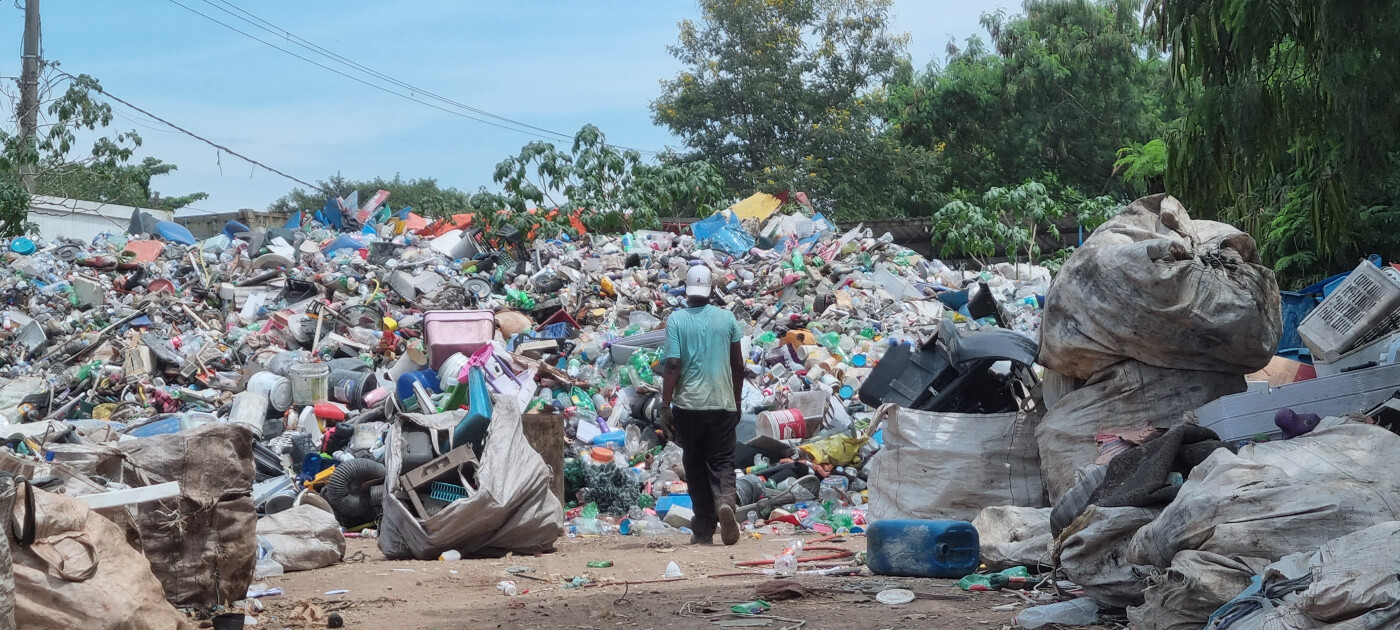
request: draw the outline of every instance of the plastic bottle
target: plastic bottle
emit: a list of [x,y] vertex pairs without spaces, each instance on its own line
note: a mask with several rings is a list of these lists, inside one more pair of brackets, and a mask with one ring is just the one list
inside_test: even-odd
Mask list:
[[456,550],[448,550],[439,555],[438,561],[456,561],[461,560],[461,554]]
[[1070,626],[1088,625],[1096,623],[1098,618],[1097,611],[1099,606],[1090,598],[1079,598],[1073,600],[1042,606],[1038,606],[1026,609],[1015,616],[1015,623],[1020,627],[1031,629],[1038,628],[1051,624]]
[[792,539],[787,544],[775,560],[774,566],[778,573],[782,575],[789,575],[795,572],[797,568],[797,556],[801,553],[803,546],[803,541],[800,539]]
[[516,596],[519,592],[516,584],[512,581],[500,581],[497,586],[498,590],[504,595],[509,596]]

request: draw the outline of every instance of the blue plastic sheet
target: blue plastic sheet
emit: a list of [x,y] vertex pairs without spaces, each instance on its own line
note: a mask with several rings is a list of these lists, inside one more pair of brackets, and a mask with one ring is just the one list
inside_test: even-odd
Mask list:
[[343,215],[340,210],[339,201],[336,199],[328,199],[322,210],[318,213],[322,222],[338,230],[343,228]]
[[330,243],[323,248],[322,252],[326,254],[331,254],[338,251],[346,249],[358,250],[366,247],[359,240],[349,235],[342,234],[338,236]]
[[742,256],[755,246],[756,242],[755,238],[745,230],[737,216],[724,213],[717,213],[692,225],[692,233],[700,243],[714,249],[718,249],[735,256]]

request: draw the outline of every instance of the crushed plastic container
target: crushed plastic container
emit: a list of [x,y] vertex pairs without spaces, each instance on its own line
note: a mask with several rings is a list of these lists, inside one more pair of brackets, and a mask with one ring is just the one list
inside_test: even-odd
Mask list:
[[979,541],[977,529],[966,521],[909,519],[878,520],[867,528],[868,567],[878,575],[956,579],[974,572],[979,564]]
[[469,357],[479,349],[491,342],[495,332],[494,312],[487,310],[465,310],[461,311],[429,311],[424,317],[423,329],[429,352],[429,367],[436,369],[449,357],[455,353],[460,353]]

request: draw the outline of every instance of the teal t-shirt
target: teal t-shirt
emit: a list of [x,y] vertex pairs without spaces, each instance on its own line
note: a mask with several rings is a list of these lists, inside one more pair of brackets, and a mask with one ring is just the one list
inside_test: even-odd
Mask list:
[[680,358],[681,374],[673,394],[672,405],[689,410],[722,410],[736,411],[730,362],[730,344],[741,340],[741,332],[732,312],[710,305],[704,307],[676,309],[667,319],[667,339],[664,358]]

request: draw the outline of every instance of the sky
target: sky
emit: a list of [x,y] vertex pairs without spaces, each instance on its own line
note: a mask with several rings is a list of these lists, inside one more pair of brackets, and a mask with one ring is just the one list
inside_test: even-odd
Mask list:
[[[499,128],[389,94],[278,50],[274,45],[406,95],[484,120],[498,121],[378,80],[299,47],[295,41],[238,19],[257,19],[393,79],[493,114],[571,136],[585,123],[597,124],[612,144],[649,150],[682,144],[667,129],[652,124],[648,104],[660,94],[659,80],[674,76],[682,67],[665,49],[676,40],[678,21],[699,16],[697,4],[687,0],[573,1],[398,0],[394,2],[355,0],[152,0],[117,2],[43,0],[43,56],[71,74],[92,74],[108,92],[205,138],[305,181],[315,181],[338,173],[352,179],[395,176],[436,178],[440,184],[471,191],[490,182],[495,164],[538,136]],[[115,102],[114,130],[134,130],[144,139],[135,159],[153,155],[180,168],[153,181],[153,188],[169,196],[203,190],[210,196],[185,212],[223,212],[246,208],[261,209],[298,185],[169,128]],[[1020,5],[996,0],[895,0],[893,30],[910,34],[908,50],[916,68],[944,57],[947,43],[981,33],[980,14]],[[3,2],[0,38],[12,42],[10,59],[0,59],[5,94],[16,94],[23,12]],[[7,103],[1,125],[13,129],[13,103]],[[265,40],[261,43],[218,24],[209,17]]]

